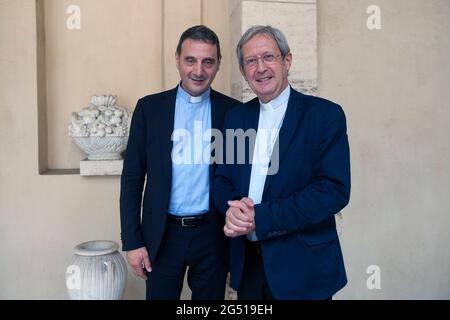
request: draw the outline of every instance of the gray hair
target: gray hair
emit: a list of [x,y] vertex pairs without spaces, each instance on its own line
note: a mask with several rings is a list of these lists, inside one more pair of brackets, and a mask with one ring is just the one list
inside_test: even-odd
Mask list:
[[239,65],[243,68],[243,57],[242,48],[250,39],[259,34],[264,34],[270,37],[275,40],[283,58],[290,52],[289,46],[285,36],[280,30],[269,25],[265,26],[260,25],[254,26],[248,29],[242,36],[236,47],[236,53]]

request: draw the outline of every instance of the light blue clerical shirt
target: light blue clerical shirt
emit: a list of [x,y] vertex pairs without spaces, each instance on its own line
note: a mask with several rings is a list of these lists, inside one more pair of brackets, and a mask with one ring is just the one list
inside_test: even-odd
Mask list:
[[169,206],[169,213],[178,216],[185,216],[198,215],[209,211],[209,190],[210,186],[209,177],[209,170],[211,135],[211,113],[210,90],[197,97],[190,96],[180,85],[177,92],[174,122],[174,131],[172,135],[173,146],[172,153],[172,182]]

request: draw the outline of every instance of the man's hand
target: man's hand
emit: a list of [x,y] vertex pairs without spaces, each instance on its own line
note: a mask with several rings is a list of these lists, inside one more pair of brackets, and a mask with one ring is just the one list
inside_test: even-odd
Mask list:
[[153,271],[152,270],[149,258],[148,253],[145,247],[140,247],[142,248],[134,249],[136,250],[127,251],[127,260],[133,271],[135,275],[144,279],[147,280],[147,277],[143,269],[145,266],[145,269],[149,272]]
[[236,237],[240,236],[245,235],[255,230],[254,217],[255,215],[253,201],[249,198],[243,198],[238,201],[228,201],[229,208],[226,213],[226,216],[224,230],[225,235],[229,237]]

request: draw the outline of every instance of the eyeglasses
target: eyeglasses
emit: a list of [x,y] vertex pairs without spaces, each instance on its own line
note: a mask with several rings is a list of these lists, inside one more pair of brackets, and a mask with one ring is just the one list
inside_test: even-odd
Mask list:
[[275,55],[271,53],[267,53],[261,56],[257,56],[249,57],[244,60],[244,66],[247,68],[251,68],[255,67],[260,59],[267,65],[274,63],[277,59],[277,58],[281,56],[281,54]]

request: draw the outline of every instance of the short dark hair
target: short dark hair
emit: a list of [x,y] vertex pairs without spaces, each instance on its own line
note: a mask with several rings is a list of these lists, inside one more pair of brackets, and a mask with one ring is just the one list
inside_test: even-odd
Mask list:
[[181,53],[182,45],[185,40],[190,39],[195,40],[199,40],[216,46],[218,59],[220,61],[222,56],[221,55],[219,39],[218,38],[214,31],[203,25],[198,25],[190,28],[183,32],[179,40],[176,51],[179,56]]

